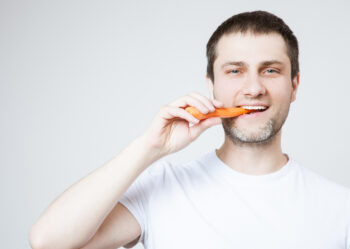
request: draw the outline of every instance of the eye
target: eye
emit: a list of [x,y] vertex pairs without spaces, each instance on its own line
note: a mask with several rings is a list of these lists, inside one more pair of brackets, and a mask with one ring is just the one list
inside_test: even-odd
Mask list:
[[271,73],[278,73],[278,71],[273,69],[267,69],[266,72],[270,74]]
[[235,69],[231,70],[230,69],[230,73],[236,74],[240,72],[239,70]]

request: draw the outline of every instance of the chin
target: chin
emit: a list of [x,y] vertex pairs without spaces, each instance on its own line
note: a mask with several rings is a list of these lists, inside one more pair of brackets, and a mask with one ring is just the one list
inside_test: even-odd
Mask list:
[[275,129],[273,120],[269,120],[269,121],[257,127],[253,127],[245,128],[239,126],[235,124],[230,125],[230,121],[226,121],[222,123],[225,133],[230,139],[232,141],[235,143],[245,143],[249,144],[256,143],[264,143],[271,140],[271,138],[279,131]]
[[222,125],[224,129],[226,136],[233,142],[239,144],[259,144],[266,143],[270,142],[281,129],[288,115],[289,109],[284,110],[282,109],[275,114],[270,113],[270,115],[266,115],[269,113],[264,113],[254,116],[250,116],[234,118],[222,119]]
[[262,126],[254,128],[252,127],[247,129],[243,129],[235,128],[236,127],[231,128],[231,131],[235,136],[236,137],[243,142],[262,142],[270,139],[274,132],[272,119],[268,122]]

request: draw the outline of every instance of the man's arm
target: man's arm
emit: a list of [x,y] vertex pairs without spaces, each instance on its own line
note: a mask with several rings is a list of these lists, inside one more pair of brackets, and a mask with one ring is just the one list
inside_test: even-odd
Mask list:
[[80,249],[91,249],[118,248],[121,246],[128,248],[132,247],[136,244],[139,239],[141,235],[141,228],[139,224],[135,218],[130,212],[123,204],[119,202],[107,217],[96,233],[88,243]]
[[135,140],[117,156],[105,165],[85,177],[73,185],[51,204],[36,223],[32,227],[30,233],[30,241],[33,248],[79,248],[92,238],[107,216],[118,202],[122,195],[142,171],[149,165],[159,157],[152,151],[147,149],[143,136]]
[[[164,156],[182,149],[194,140],[206,129],[221,122],[220,118],[212,118],[199,122],[182,108],[192,104],[204,114],[214,110],[214,106],[222,108],[222,103],[210,100],[198,94],[191,94],[183,97],[161,108],[144,134],[133,141],[117,156],[73,185],[57,198],[45,211],[36,223],[30,229],[30,242],[32,247],[36,249],[50,248],[63,249],[81,248],[93,241],[94,236],[106,236],[102,231],[110,231],[102,228],[109,222],[114,222],[114,229],[120,233],[113,233],[119,242],[114,241],[113,247],[124,245],[117,243],[131,242],[139,233],[139,227],[134,225],[130,233],[125,234],[121,233],[129,224],[134,222],[133,218],[125,218],[128,213],[118,215],[118,203],[123,194],[141,173],[152,163]],[[187,126],[189,122],[194,123],[192,127]],[[116,217],[111,210],[116,210]]]

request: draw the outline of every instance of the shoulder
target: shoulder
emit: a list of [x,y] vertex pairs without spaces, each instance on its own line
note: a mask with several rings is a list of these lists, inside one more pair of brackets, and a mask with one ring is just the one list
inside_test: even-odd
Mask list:
[[294,160],[293,161],[293,162],[296,167],[297,168],[301,178],[306,185],[315,191],[320,192],[327,193],[331,195],[341,196],[346,198],[350,198],[350,188],[341,184],[336,182],[337,181],[332,180],[326,176],[322,175],[298,162]]
[[165,159],[162,159],[158,161],[145,170],[144,174],[152,177],[154,181],[161,182],[159,183],[163,184],[171,179],[179,181],[184,182],[188,179],[190,181],[200,177],[201,175],[206,174],[206,167],[208,164],[208,159],[210,159],[210,154],[209,152],[196,157],[181,163],[173,163]]

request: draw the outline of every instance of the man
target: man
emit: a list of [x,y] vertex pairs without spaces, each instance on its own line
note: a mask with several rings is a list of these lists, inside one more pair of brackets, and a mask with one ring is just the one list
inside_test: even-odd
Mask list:
[[[30,241],[33,248],[116,248],[121,246],[130,247],[141,241],[146,248],[255,248],[278,249],[285,248],[312,249],[335,248],[350,249],[350,190],[326,179],[304,167],[282,152],[281,145],[281,128],[287,117],[290,105],[295,100],[299,82],[298,47],[297,39],[283,20],[268,12],[257,11],[238,14],[225,21],[214,33],[207,44],[208,67],[207,72],[207,84],[211,95],[210,99],[196,93],[189,94],[161,108],[146,131],[109,162],[72,186],[53,202],[31,229]],[[222,122],[226,137],[221,148],[209,152],[197,159],[181,165],[173,165],[167,162],[153,163],[164,156],[184,148],[199,136],[206,129]],[[213,112],[214,108],[239,106],[260,111],[233,118],[211,118],[200,122],[183,109],[188,106],[194,106],[203,113]]]

